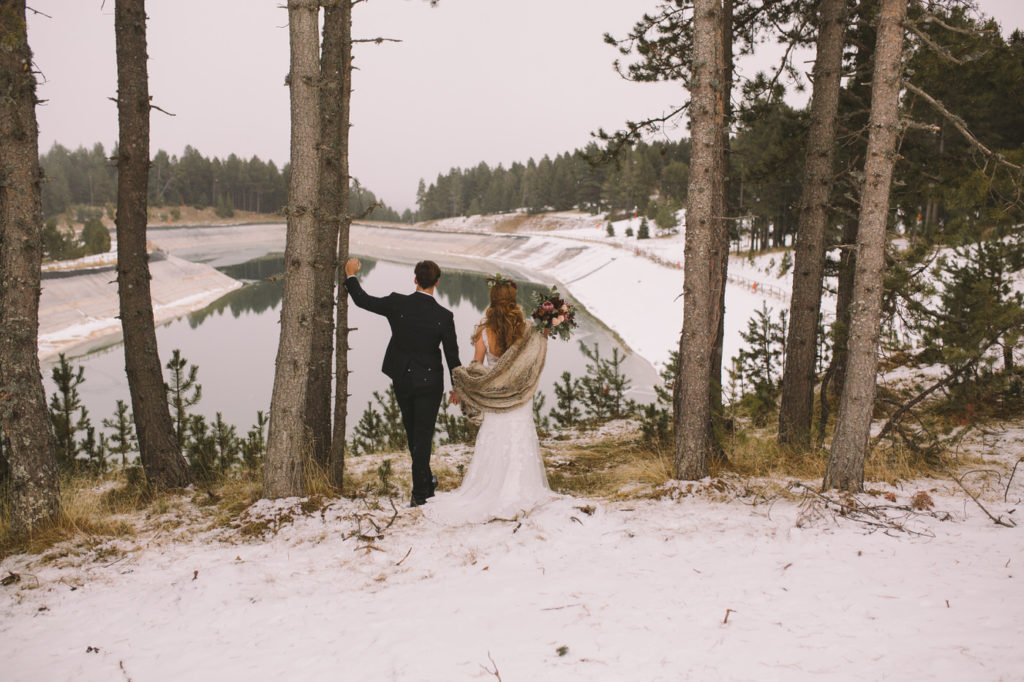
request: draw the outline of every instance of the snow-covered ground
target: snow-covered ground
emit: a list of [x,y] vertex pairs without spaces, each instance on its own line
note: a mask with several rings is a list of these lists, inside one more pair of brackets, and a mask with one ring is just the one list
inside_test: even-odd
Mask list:
[[[761,482],[727,479],[665,486],[654,499],[607,500],[565,497],[519,521],[453,528],[434,525],[415,509],[358,499],[327,500],[321,505],[292,500],[257,503],[229,529],[208,526],[209,516],[185,499],[165,512],[130,517],[139,534],[121,539],[82,538],[38,556],[11,556],[0,562],[0,577],[17,574],[0,587],[0,679],[14,682],[44,680],[496,680],[1024,680],[1024,591],[1020,586],[1024,544],[1021,528],[998,526],[950,480],[910,481],[855,498],[870,514],[841,515],[806,488],[766,497],[757,491]],[[681,236],[638,241],[623,236],[625,223],[609,239],[594,217],[578,217],[526,233],[526,245],[492,250],[488,262],[537,267],[564,286],[640,354],[659,363],[675,345],[681,322]],[[989,459],[964,481],[994,516],[1012,525],[1024,503],[1024,468],[1009,475],[1024,450],[1024,431],[1009,429],[966,445],[973,455]],[[730,264],[727,349],[756,307],[785,307],[789,286],[770,253],[750,263],[737,256]],[[933,511],[910,511],[911,501],[923,491],[935,504]],[[465,448],[439,452],[439,462],[466,456]]]
[[[857,498],[877,513],[864,524],[836,514],[803,489],[781,497],[761,497],[750,481],[729,480],[664,486],[661,498],[617,501],[564,497],[520,520],[452,528],[434,525],[417,509],[390,506],[386,500],[331,500],[304,505],[295,499],[256,503],[230,528],[208,528],[190,501],[148,520],[137,537],[51,550],[43,558],[18,556],[0,562],[1,575],[16,574],[21,580],[0,588],[0,654],[4,681],[75,680],[397,680],[401,681],[508,680],[1024,680],[1023,540],[1020,528],[998,527],[949,481],[917,481]],[[1002,502],[1005,479],[974,477],[967,482],[995,515],[1011,520],[1024,499],[1024,472],[1018,472]],[[1004,465],[1009,451],[1020,452],[1024,433],[1014,430],[987,444]],[[924,491],[936,505],[931,511],[910,511],[911,499]]]

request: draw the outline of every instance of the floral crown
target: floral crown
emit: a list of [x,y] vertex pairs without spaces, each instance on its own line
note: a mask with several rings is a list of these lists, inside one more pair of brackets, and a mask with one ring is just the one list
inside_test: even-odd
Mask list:
[[493,275],[487,276],[486,281],[489,289],[497,285],[507,285],[517,290],[517,285],[513,280],[503,277],[500,273],[496,273]]

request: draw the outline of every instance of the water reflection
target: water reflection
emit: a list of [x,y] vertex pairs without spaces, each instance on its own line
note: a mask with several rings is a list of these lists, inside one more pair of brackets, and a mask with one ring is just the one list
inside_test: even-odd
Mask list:
[[[165,360],[176,347],[192,363],[199,366],[199,380],[203,387],[203,399],[195,410],[211,419],[219,411],[242,432],[252,424],[257,410],[268,410],[279,334],[279,312],[284,282],[276,276],[283,270],[283,256],[275,255],[221,268],[226,273],[249,283],[201,310],[160,327],[157,331],[160,354]],[[349,431],[375,392],[386,390],[389,381],[379,370],[391,329],[384,318],[350,306],[351,333]],[[472,360],[473,349],[469,338],[490,300],[484,275],[478,273],[444,269],[436,294],[440,303],[454,312],[462,363]],[[119,344],[74,360],[85,367],[86,382],[81,387],[83,399],[95,424],[112,413],[117,399],[128,400],[122,348]],[[573,342],[551,341],[541,384],[549,409],[555,402],[551,388],[564,370],[581,377],[587,364],[576,342],[598,343],[603,354],[610,354],[613,346],[621,346],[604,326],[584,311],[578,317],[580,325]],[[412,265],[362,258],[360,280],[369,294],[382,297],[393,291],[410,292],[414,289]],[[649,402],[656,375],[645,360],[629,355],[623,369],[633,379],[633,397]],[[519,282],[519,303],[528,309],[531,292],[545,290],[543,285]],[[54,391],[48,367],[44,366],[47,395]]]
[[[235,318],[244,313],[260,313],[279,307],[283,294],[283,283],[280,277],[284,268],[284,254],[268,254],[267,256],[240,264],[217,268],[231,277],[249,282],[246,286],[229,293],[203,310],[188,314],[191,327],[196,328],[210,315],[221,314],[228,309]],[[481,312],[489,305],[489,291],[486,285],[485,276],[478,273],[449,269],[444,269],[436,292],[439,298],[450,306],[458,306],[465,303]],[[528,282],[518,282],[519,303],[524,309],[529,308],[532,294],[546,292],[547,286]],[[359,258],[362,266],[358,276],[363,282],[372,275],[379,261],[369,258]],[[413,277],[412,267],[407,267],[410,283]]]

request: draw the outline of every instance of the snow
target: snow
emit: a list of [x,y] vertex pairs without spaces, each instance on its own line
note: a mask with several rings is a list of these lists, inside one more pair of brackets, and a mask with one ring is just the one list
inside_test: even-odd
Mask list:
[[[0,588],[0,656],[3,680],[397,680],[406,681],[501,680],[1024,680],[1024,590],[1019,586],[1024,553],[1021,527],[999,527],[950,480],[917,480],[855,497],[885,520],[880,527],[838,515],[805,488],[734,478],[671,484],[621,500],[562,497],[521,520],[452,528],[432,524],[418,509],[390,506],[386,499],[337,499],[315,504],[293,499],[258,502],[229,527],[217,526],[209,510],[181,497],[167,512],[127,517],[137,534],[119,539],[80,538],[37,556],[13,555],[0,561],[0,577],[15,572],[22,580]],[[529,257],[612,328],[637,352],[658,364],[677,343],[681,320],[682,270],[670,262],[683,253],[680,235],[644,240],[608,238],[592,216],[529,233]],[[1024,496],[1024,471],[1008,474],[1024,450],[1024,429],[1009,429],[966,440],[963,447],[999,475],[974,474],[965,483],[997,518],[1016,521]],[[738,330],[762,303],[782,309],[789,289],[773,253],[751,261],[734,256],[727,296],[727,354],[738,344]],[[439,463],[465,462],[470,449],[452,445],[434,455]],[[936,503],[933,512],[909,511],[910,500],[922,490]],[[407,457],[395,454],[397,481],[407,481]],[[350,467],[373,471],[380,458],[357,458]]]
[[[1024,553],[1020,529],[997,527],[945,483],[926,480],[893,492],[903,506],[922,484],[938,505],[935,514],[898,513],[909,532],[882,532],[815,508],[800,498],[765,500],[743,492],[738,481],[667,485],[661,499],[612,502],[564,497],[520,520],[449,529],[429,522],[419,510],[345,499],[304,506],[296,499],[257,502],[233,527],[208,529],[194,507],[151,520],[134,539],[108,541],[86,553],[48,560],[16,555],[1,562],[0,571],[21,574],[21,582],[0,589],[0,656],[9,682],[43,680],[487,680],[495,667],[503,680],[838,680],[855,679],[974,680],[1023,679],[1024,651],[1018,644],[1024,625],[1019,572]],[[1011,503],[1020,504],[1024,489],[1019,477],[1010,490]],[[161,520],[184,519],[187,526],[171,530]],[[246,525],[266,531],[253,539],[241,531]],[[1006,437],[1019,452],[1021,434]],[[1005,505],[986,501],[1005,515]]]
[[[432,221],[427,228],[454,233],[474,232],[489,233],[498,239],[508,223],[516,220],[515,235],[528,238],[527,242],[516,241],[505,249],[487,253],[485,259],[496,267],[513,266],[541,279],[553,280],[622,338],[627,347],[656,366],[663,366],[677,347],[682,324],[682,300],[684,239],[681,232],[660,236],[651,222],[651,240],[624,236],[628,226],[636,233],[640,218],[613,222],[616,237],[607,237],[604,218],[575,211],[536,216],[512,215],[462,217]],[[780,274],[781,253],[767,253],[751,258],[735,255],[730,258],[726,303],[724,355],[727,360],[737,355],[743,344],[740,333],[762,304],[770,307],[775,318],[790,302],[790,273]],[[457,239],[449,255],[466,255]]]

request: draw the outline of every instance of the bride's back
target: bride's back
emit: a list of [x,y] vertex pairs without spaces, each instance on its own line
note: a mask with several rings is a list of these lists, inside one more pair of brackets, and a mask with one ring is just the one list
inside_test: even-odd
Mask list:
[[484,319],[474,336],[474,342],[485,329],[484,335],[489,353],[495,357],[499,357],[526,333],[526,323],[522,310],[516,300],[517,289],[515,283],[509,280],[500,280],[490,286],[490,305],[485,312]]

